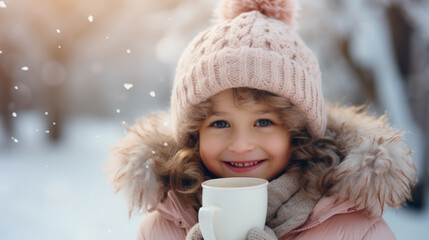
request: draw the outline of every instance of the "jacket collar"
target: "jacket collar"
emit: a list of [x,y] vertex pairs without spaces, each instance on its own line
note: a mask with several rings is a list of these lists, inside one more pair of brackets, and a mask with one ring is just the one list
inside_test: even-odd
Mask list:
[[177,227],[189,229],[193,226],[198,222],[198,215],[195,209],[190,206],[181,203],[180,201],[174,193],[174,192],[170,190],[167,195],[167,197],[165,200],[158,204],[157,209],[163,217],[175,223]]

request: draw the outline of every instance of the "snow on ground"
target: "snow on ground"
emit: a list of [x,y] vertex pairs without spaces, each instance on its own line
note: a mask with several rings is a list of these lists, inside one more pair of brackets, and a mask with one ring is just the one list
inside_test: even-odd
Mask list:
[[126,203],[123,197],[119,195],[114,195],[106,173],[103,168],[108,157],[108,148],[112,146],[123,133],[121,123],[106,122],[99,119],[83,119],[73,120],[66,130],[64,141],[57,145],[50,145],[46,140],[45,131],[36,132],[37,118],[30,117],[24,124],[18,124],[29,130],[17,137],[20,143],[13,143],[8,149],[0,148],[0,239],[5,240],[33,239],[37,240],[62,239],[84,240],[111,239],[135,239],[135,233],[143,216],[134,216],[129,220]]
[[[107,175],[103,168],[109,155],[108,150],[125,133],[120,122],[91,118],[70,119],[65,130],[64,140],[55,146],[47,142],[40,117],[33,114],[22,114],[17,120],[18,126],[16,138],[20,141],[16,144],[11,138],[9,147],[0,147],[0,240],[11,240],[29,239],[38,240],[62,239],[83,240],[135,239],[136,231],[143,216],[134,216],[129,220],[126,202],[122,196],[113,194]],[[385,219],[392,229],[398,239],[428,239],[424,232],[429,224],[429,211],[417,212],[406,209],[394,210],[390,209],[385,215]]]

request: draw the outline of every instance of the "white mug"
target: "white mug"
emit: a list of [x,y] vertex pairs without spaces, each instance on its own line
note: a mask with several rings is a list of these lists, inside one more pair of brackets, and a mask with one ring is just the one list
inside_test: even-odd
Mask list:
[[203,190],[202,197],[202,206],[199,211],[199,220],[201,232],[205,240],[235,240],[246,239],[249,231],[255,227],[263,230],[265,223],[267,211],[267,189],[268,181],[260,178],[236,177],[231,178],[221,178],[206,181],[202,183]]

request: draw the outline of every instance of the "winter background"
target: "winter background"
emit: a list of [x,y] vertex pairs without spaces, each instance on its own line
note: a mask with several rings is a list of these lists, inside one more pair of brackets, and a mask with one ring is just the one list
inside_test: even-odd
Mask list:
[[[132,125],[136,118],[151,112],[168,110],[170,93],[176,64],[182,50],[193,37],[211,24],[212,10],[218,1],[207,0],[0,0],[0,240],[34,239],[71,239],[75,240],[135,239],[137,228],[144,215],[134,215],[129,219],[126,203],[122,196],[114,194],[103,168],[109,155],[108,149],[125,134],[124,125]],[[406,130],[405,140],[414,153],[419,172],[419,182],[413,194],[414,202],[398,210],[390,209],[383,215],[398,239],[429,239],[427,232],[429,221],[427,176],[429,117],[429,2],[424,0],[360,0],[300,0],[299,34],[319,58],[324,84],[324,95],[330,101],[350,105],[367,104],[370,113],[377,116],[387,112],[391,125]]]

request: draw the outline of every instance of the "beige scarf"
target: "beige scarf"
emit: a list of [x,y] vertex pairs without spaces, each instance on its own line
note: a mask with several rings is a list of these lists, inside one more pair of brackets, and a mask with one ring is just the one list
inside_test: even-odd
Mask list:
[[300,188],[299,181],[300,175],[297,173],[286,173],[281,176],[271,181],[268,186],[268,204],[266,225],[273,230],[278,238],[282,237],[282,236],[305,223],[317,201],[306,198]]

